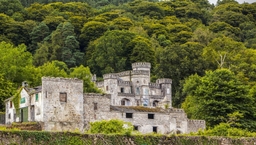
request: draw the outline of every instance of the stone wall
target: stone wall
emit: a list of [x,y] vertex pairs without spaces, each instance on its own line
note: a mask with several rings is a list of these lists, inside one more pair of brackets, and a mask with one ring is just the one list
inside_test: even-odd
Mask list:
[[204,120],[188,120],[188,132],[196,132],[200,129],[204,130],[206,125]]
[[43,121],[44,123],[43,130],[50,131],[65,131],[80,130],[82,131],[84,126],[83,113],[83,81],[81,80],[75,79],[59,78],[55,78],[43,77],[42,80],[42,93],[43,111],[42,109],[43,115]]

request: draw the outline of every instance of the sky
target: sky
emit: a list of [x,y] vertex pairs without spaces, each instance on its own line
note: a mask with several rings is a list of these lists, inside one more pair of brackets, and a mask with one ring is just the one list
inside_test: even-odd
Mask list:
[[[251,3],[256,2],[256,0],[235,0],[240,3],[246,2]],[[217,0],[208,0],[210,3],[211,5],[212,3],[216,4]]]

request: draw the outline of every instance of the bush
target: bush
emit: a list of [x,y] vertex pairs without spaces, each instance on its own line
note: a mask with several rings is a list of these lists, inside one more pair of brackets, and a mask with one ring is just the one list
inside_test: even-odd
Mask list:
[[133,125],[131,123],[122,121],[123,120],[112,119],[114,120],[105,120],[93,122],[90,123],[90,126],[89,133],[95,133],[112,134],[121,134],[130,135],[133,129]]

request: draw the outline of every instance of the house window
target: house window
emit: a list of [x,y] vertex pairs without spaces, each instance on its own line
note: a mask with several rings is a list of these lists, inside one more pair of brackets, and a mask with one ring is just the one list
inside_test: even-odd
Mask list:
[[126,118],[133,118],[133,113],[126,113]]
[[125,100],[121,100],[121,105],[124,106],[125,106]]
[[38,101],[38,94],[35,94],[35,101]]
[[138,131],[138,126],[135,125],[134,124],[133,129]]
[[148,119],[154,119],[154,114],[148,114]]
[[121,90],[121,93],[124,93],[124,88],[121,88],[120,92]]
[[11,114],[9,112],[8,117],[8,119],[11,119]]
[[157,133],[157,127],[154,126],[153,128],[153,132]]
[[131,85],[130,88],[130,93],[133,93],[133,90]]
[[65,92],[60,92],[59,98],[60,102],[67,102],[67,93]]
[[170,94],[170,90],[171,89],[167,88],[167,94]]
[[10,101],[10,108],[12,108],[12,101]]
[[106,91],[108,91],[108,86],[106,86]]
[[97,110],[97,103],[93,103],[94,105],[94,110]]
[[21,98],[20,103],[21,104],[25,103],[25,98]]

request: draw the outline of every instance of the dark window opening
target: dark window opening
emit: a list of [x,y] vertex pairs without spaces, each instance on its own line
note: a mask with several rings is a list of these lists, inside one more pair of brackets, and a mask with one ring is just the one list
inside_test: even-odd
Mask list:
[[137,100],[137,106],[139,106],[139,100]]
[[133,118],[133,113],[126,113],[126,118]]
[[154,114],[148,114],[148,119],[154,119]]
[[120,92],[121,90],[121,93],[124,93],[124,88],[121,88]]
[[106,86],[106,91],[108,91],[108,86]]
[[45,93],[45,97],[47,98],[47,90]]
[[157,107],[158,106],[158,102],[160,101],[154,101],[153,104],[154,107]]
[[67,102],[67,93],[65,92],[60,92],[59,98],[60,100],[60,102]]
[[137,86],[136,90],[136,94],[139,95],[140,94],[140,90]]
[[130,92],[133,93],[133,89],[131,85],[130,88]]
[[8,117],[8,119],[11,119],[11,114],[9,112]]
[[133,130],[137,130],[138,132],[138,126],[135,126],[134,124],[133,129]]
[[153,127],[153,132],[157,133],[157,127]]
[[94,110],[97,110],[97,103],[93,103],[94,105]]
[[12,108],[12,101],[10,101],[10,108]]
[[124,106],[125,106],[125,100],[121,100],[121,105]]

